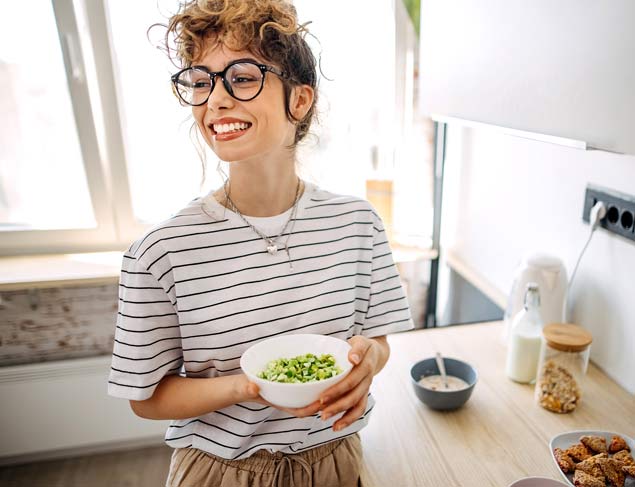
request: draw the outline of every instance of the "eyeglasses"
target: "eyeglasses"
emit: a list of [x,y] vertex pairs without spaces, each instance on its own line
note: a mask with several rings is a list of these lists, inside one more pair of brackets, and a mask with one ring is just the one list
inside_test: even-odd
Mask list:
[[193,106],[200,106],[207,102],[215,86],[217,77],[221,78],[226,91],[234,98],[240,101],[249,101],[257,97],[263,89],[266,72],[271,72],[283,78],[287,77],[285,73],[274,67],[258,63],[250,59],[240,59],[232,62],[221,72],[213,72],[202,66],[194,66],[183,69],[171,77],[174,91],[185,104]]

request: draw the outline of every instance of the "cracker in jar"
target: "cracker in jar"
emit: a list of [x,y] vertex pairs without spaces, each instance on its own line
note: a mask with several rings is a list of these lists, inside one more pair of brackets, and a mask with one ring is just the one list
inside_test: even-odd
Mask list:
[[550,411],[560,413],[567,413],[572,411],[576,408],[581,396],[579,388],[572,374],[563,367],[557,364],[552,360],[548,360],[544,365],[537,379],[537,391],[538,401],[541,406]]

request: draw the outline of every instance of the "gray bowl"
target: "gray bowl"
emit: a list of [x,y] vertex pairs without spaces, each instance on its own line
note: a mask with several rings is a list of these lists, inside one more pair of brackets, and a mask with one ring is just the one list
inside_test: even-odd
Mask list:
[[411,380],[415,393],[420,400],[429,407],[436,410],[447,410],[456,409],[460,407],[468,400],[471,395],[478,378],[476,370],[469,364],[460,360],[449,358],[443,358],[447,374],[460,378],[469,384],[469,387],[461,390],[453,391],[434,390],[425,388],[418,383],[422,376],[438,375],[440,372],[437,366],[435,358],[433,357],[418,362],[413,365],[410,372]]

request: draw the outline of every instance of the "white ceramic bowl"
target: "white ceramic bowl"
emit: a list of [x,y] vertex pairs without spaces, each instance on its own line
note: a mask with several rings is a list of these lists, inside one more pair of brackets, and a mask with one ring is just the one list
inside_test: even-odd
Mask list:
[[[323,391],[342,380],[350,372],[352,365],[347,358],[351,347],[346,341],[328,336],[312,334],[297,334],[295,335],[285,335],[264,340],[248,348],[243,354],[240,361],[241,368],[251,381],[257,384],[260,388],[260,395],[266,400],[275,405],[283,407],[297,408],[306,406],[317,400]],[[336,363],[343,371],[336,376],[322,381],[302,383],[279,383],[259,378],[257,374],[263,371],[271,360],[293,357],[309,353],[319,356],[323,354],[330,354],[334,356]]]
[[542,477],[525,477],[527,478],[520,479],[509,485],[508,487],[566,487],[566,484],[550,478]]

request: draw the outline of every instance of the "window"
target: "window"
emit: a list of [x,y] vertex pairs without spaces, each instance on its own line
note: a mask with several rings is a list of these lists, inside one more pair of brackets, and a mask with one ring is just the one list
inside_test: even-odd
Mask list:
[[216,170],[217,159],[209,150],[206,183],[201,189],[200,182],[202,174],[201,163],[190,136],[190,128],[193,122],[190,109],[181,106],[173,96],[170,85],[170,75],[177,71],[164,53],[156,48],[159,37],[165,33],[162,28],[152,29],[148,39],[147,28],[154,23],[166,23],[167,17],[176,10],[177,1],[137,0],[133,2],[113,1],[105,3],[109,25],[119,110],[124,135],[123,142],[128,171],[133,212],[137,219],[147,222],[161,221],[184,206],[203,191],[218,186],[221,182]]
[[[25,35],[21,22],[5,22],[0,32],[0,173],[0,224],[3,228],[20,229],[48,229],[93,228],[96,223],[88,189],[70,91],[67,83],[63,55],[55,26],[55,15],[51,4],[40,2],[32,5],[37,12],[33,12],[29,29],[38,32],[37,36]],[[13,1],[2,6],[4,19],[18,19],[23,13],[24,6]],[[69,187],[75,188],[73,192],[64,191]]]
[[[150,24],[164,22],[176,8],[177,0],[140,0],[133,2],[97,0],[54,0],[50,3],[35,3],[38,38],[24,37],[8,23],[0,34],[0,102],[3,108],[0,115],[0,254],[123,250],[152,224],[165,219],[195,197],[221,184],[215,170],[217,159],[208,149],[207,182],[201,186],[201,162],[190,137],[191,111],[178,105],[171,92],[168,78],[176,69],[155,45],[161,28],[146,35]],[[397,241],[425,247],[431,226],[422,211],[431,213],[427,199],[419,196],[427,193],[424,151],[413,142],[424,138],[413,131],[412,50],[417,38],[404,38],[398,14],[402,3],[370,0],[362,5],[357,2],[338,2],[339,15],[314,0],[295,0],[300,22],[313,21],[309,28],[319,39],[306,38],[322,59],[319,112],[320,120],[299,156],[302,176],[334,191],[366,197],[377,207]],[[19,17],[15,2],[2,6],[5,18]],[[363,16],[364,22],[349,21]]]

